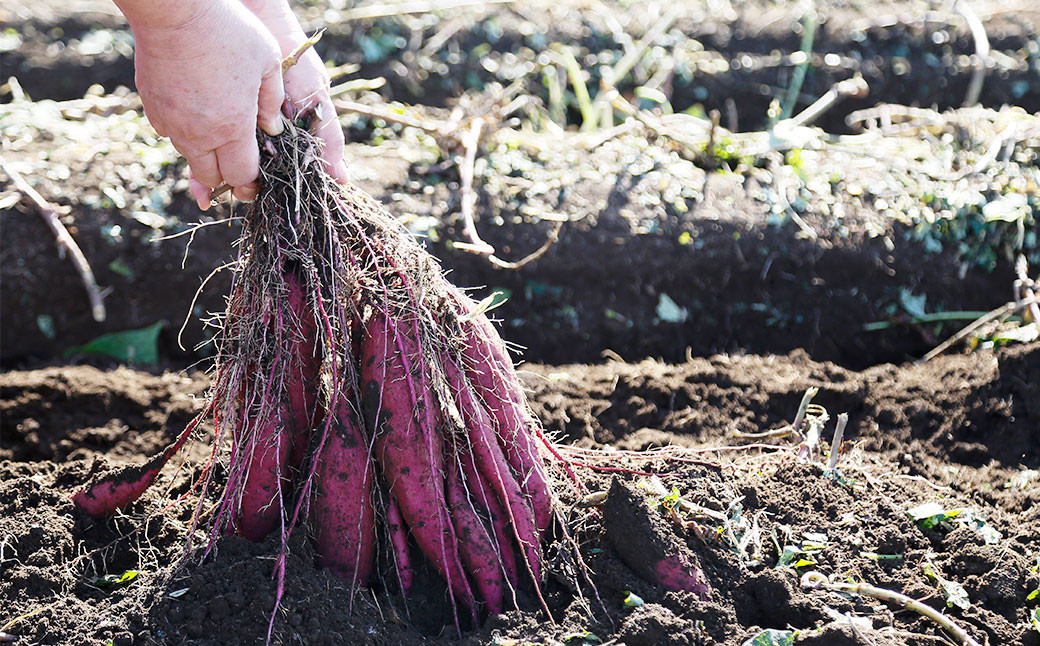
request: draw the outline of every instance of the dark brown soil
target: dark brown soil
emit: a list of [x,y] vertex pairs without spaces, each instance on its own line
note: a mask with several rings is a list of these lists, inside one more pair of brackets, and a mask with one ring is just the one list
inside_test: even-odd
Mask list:
[[[1027,594],[1038,585],[1033,555],[1040,549],[1040,482],[1022,478],[1024,468],[1040,468],[1040,345],[946,358],[921,366],[882,365],[857,373],[797,353],[785,356],[717,356],[670,365],[647,360],[637,364],[530,366],[524,376],[540,418],[562,440],[578,446],[641,450],[670,445],[702,450],[700,464],[637,460],[627,466],[669,474],[662,481],[698,506],[755,520],[762,534],[758,565],[748,565],[713,531],[719,523],[701,518],[708,533],[680,530],[660,509],[642,476],[578,470],[590,491],[612,491],[602,511],[615,519],[604,524],[600,508],[571,507],[569,522],[575,527],[600,600],[582,601],[552,574],[546,592],[555,625],[539,612],[535,600],[521,595],[520,609],[493,618],[462,641],[471,645],[515,638],[543,644],[582,630],[630,644],[739,644],[763,628],[801,629],[800,643],[932,644],[938,629],[913,613],[893,611],[878,602],[799,588],[799,569],[775,566],[784,532],[825,534],[827,547],[816,555],[814,569],[945,604],[920,567],[927,560],[944,577],[964,585],[972,606],[946,612],[984,644],[1038,644],[1038,636],[1027,624]],[[103,457],[116,464],[142,463],[198,408],[188,395],[205,387],[204,378],[80,366],[5,373],[2,377],[0,536],[5,536],[0,581],[5,620],[45,607],[7,629],[26,643],[257,644],[265,639],[275,588],[270,576],[275,545],[222,537],[206,557],[197,551],[189,568],[179,570],[190,506],[182,503],[162,515],[144,515],[185,491],[206,453],[205,441],[192,447],[185,467],[171,467],[128,517],[101,524],[77,512],[68,498],[88,477],[92,461]],[[434,582],[407,602],[379,587],[352,600],[346,585],[313,566],[313,550],[303,534],[293,538],[283,605],[274,624],[274,643],[450,644],[457,638]],[[780,426],[792,416],[805,387],[820,387],[816,400],[832,413],[849,412],[851,449],[840,462],[841,482],[823,474],[820,460],[801,464],[786,440],[763,440],[785,448],[778,451],[733,451],[720,448],[749,442],[732,435]],[[714,593],[707,603],[688,593],[668,592],[642,579],[638,553],[614,548],[642,524],[700,565]],[[980,511],[1001,537],[992,545],[970,527],[924,530],[907,518],[907,509],[929,501]],[[138,570],[131,582],[102,587],[96,577]],[[628,591],[647,602],[636,609],[623,607]],[[863,555],[870,552],[902,557],[879,561]],[[867,618],[851,630],[846,613]]]

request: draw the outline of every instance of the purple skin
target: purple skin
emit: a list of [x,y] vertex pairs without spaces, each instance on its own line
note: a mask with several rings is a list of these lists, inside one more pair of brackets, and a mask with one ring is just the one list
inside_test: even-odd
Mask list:
[[137,500],[152,483],[162,468],[183,446],[193,431],[209,412],[209,408],[194,418],[180,434],[174,443],[143,465],[122,468],[99,480],[89,484],[85,489],[75,494],[73,500],[76,505],[92,516],[99,517],[108,516]]
[[654,566],[654,574],[658,583],[669,590],[678,591],[688,591],[694,593],[703,601],[709,601],[711,594],[710,588],[703,578],[699,570],[689,565],[684,564],[679,556],[671,556],[660,560]]
[[376,550],[375,521],[372,493],[372,470],[369,464],[368,447],[350,407],[350,395],[341,392],[328,442],[318,459],[315,495],[311,508],[311,516],[319,566],[331,568],[337,576],[351,581],[353,587],[366,584],[374,566]]

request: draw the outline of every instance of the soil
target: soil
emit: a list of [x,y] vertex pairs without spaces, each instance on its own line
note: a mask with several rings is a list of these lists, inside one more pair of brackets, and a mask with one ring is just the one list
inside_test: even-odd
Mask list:
[[[798,628],[800,643],[932,644],[938,629],[918,616],[871,600],[800,588],[799,577],[808,567],[777,566],[778,547],[810,532],[826,536],[810,569],[902,592],[943,609],[943,597],[922,572],[923,563],[965,588],[972,606],[945,612],[983,644],[1038,644],[1038,634],[1028,626],[1026,595],[1038,585],[1033,563],[1040,546],[1040,481],[1023,470],[1040,468],[1040,345],[942,358],[924,365],[880,365],[858,372],[811,360],[804,354],[696,358],[680,364],[610,362],[603,365],[526,366],[524,377],[538,415],[559,441],[580,447],[643,451],[669,445],[699,451],[699,463],[640,459],[626,465],[634,471],[655,471],[688,502],[733,517],[735,510],[759,527],[761,544],[742,556],[718,534],[711,516],[697,521],[706,530],[682,529],[665,514],[645,476],[576,468],[589,492],[609,492],[602,507],[571,504],[569,514],[592,578],[584,601],[552,574],[545,587],[553,625],[529,595],[520,594],[519,607],[464,635],[462,643],[549,643],[583,631],[629,644],[739,644],[764,628]],[[221,537],[208,555],[196,550],[186,568],[181,564],[191,506],[184,502],[157,514],[162,506],[185,492],[206,456],[205,440],[194,444],[182,466],[169,466],[157,485],[123,517],[99,523],[75,509],[69,497],[89,476],[94,460],[137,465],[164,446],[200,406],[191,396],[206,386],[202,375],[64,366],[1,375],[0,534],[5,537],[0,588],[5,621],[41,609],[6,629],[28,644],[263,644],[274,599],[270,574],[276,539],[257,545],[236,537]],[[312,545],[302,533],[293,538],[282,606],[274,622],[273,643],[456,644],[449,611],[433,583],[407,601],[381,587],[352,598],[345,583],[314,567]],[[800,462],[792,440],[761,440],[781,448],[758,451],[725,449],[750,442],[733,434],[779,427],[791,418],[806,387],[820,387],[815,403],[851,416],[838,480],[824,472],[822,456]],[[706,602],[687,592],[670,592],[639,577],[659,548],[632,551],[632,536],[667,545],[700,567],[713,592]],[[969,524],[923,530],[908,517],[907,509],[933,500],[948,508],[970,508],[1001,535],[992,545]],[[98,578],[138,571],[129,583],[100,585]],[[622,602],[631,591],[646,603],[630,609]],[[867,619],[853,630],[847,612]],[[581,502],[561,484],[566,502]]]
[[[202,279],[234,256],[235,222],[157,244],[152,236],[179,232],[202,216],[187,197],[183,165],[168,156],[145,162],[129,140],[160,146],[137,128],[141,116],[79,112],[68,118],[85,128],[70,143],[44,125],[36,137],[13,135],[22,124],[4,121],[4,153],[58,209],[106,288],[107,321],[93,322],[77,277],[33,209],[0,193],[0,366],[0,641],[17,635],[16,644],[264,644],[311,644],[584,644],[741,644],[764,629],[798,629],[797,644],[935,644],[942,631],[914,613],[867,598],[801,588],[800,578],[808,569],[901,592],[942,610],[981,643],[1040,646],[1027,596],[1040,586],[1040,343],[951,353],[924,364],[912,362],[961,324],[909,325],[898,304],[905,293],[926,297],[929,311],[992,309],[1010,298],[1011,261],[975,262],[956,240],[928,244],[913,224],[890,221],[874,198],[836,195],[845,214],[838,227],[823,211],[802,213],[815,238],[788,220],[777,221],[757,195],[765,187],[726,169],[696,175],[697,194],[680,209],[661,204],[659,156],[623,158],[601,149],[578,161],[579,181],[515,205],[485,186],[479,191],[478,222],[484,238],[511,259],[540,246],[553,222],[521,219],[524,207],[549,208],[572,219],[548,253],[518,272],[504,271],[459,249],[458,176],[375,141],[373,127],[349,129],[348,157],[359,183],[407,222],[436,221],[428,244],[457,284],[512,294],[496,312],[506,340],[526,348],[523,377],[541,424],[564,446],[612,452],[613,473],[575,465],[585,490],[578,494],[555,475],[591,580],[574,589],[561,552],[546,582],[547,617],[527,589],[515,609],[457,634],[437,577],[426,571],[408,600],[380,581],[355,597],[344,582],[315,567],[313,545],[302,531],[291,538],[284,597],[272,623],[274,538],[259,544],[224,536],[209,548],[190,524],[196,481],[210,451],[207,427],[127,514],[101,523],[75,509],[70,496],[103,465],[139,465],[164,448],[198,411],[207,385],[204,313],[222,309],[230,277],[218,273],[193,302]],[[641,3],[603,3],[606,12],[543,12],[518,3],[461,11],[335,23],[342,2],[296,3],[307,24],[332,23],[319,48],[330,62],[360,64],[359,77],[386,76],[382,98],[450,108],[462,93],[512,81],[510,69],[554,41],[572,43],[580,57],[620,50],[610,31],[610,16],[638,36],[654,22]],[[949,108],[963,101],[975,46],[962,18],[938,12],[933,2],[832,3],[822,10],[801,106],[857,71],[872,85],[870,97],[849,100],[820,123],[828,132],[845,132],[848,111],[881,102]],[[674,33],[699,41],[697,74],[676,77],[669,90],[674,109],[717,109],[741,131],[763,127],[769,103],[788,86],[792,67],[784,55],[799,50],[798,11],[787,3],[735,2],[710,14],[689,4]],[[0,66],[34,99],[75,100],[96,83],[103,94],[134,85],[129,33],[111,3],[47,1],[0,7]],[[981,102],[1040,110],[1036,45],[1040,13],[979,7],[996,56]],[[831,417],[848,412],[849,424],[836,474],[819,451],[802,460],[794,439],[740,437],[786,425],[810,386]],[[102,334],[142,327],[164,320],[157,367],[136,370],[69,350]],[[711,598],[665,590],[641,577],[669,554],[701,569]],[[906,511],[927,502],[973,510],[969,519],[926,529],[911,520]],[[949,607],[924,566],[965,588],[971,607]],[[663,501],[672,491],[701,510],[676,524]],[[825,543],[803,555],[811,565],[778,565],[784,546]],[[682,306],[683,317],[661,317],[662,296]],[[679,447],[682,460],[645,452],[663,447]],[[524,78],[526,90],[540,96],[541,78]],[[892,321],[887,330],[863,331],[873,321]],[[163,215],[158,227],[137,209]],[[863,174],[868,187],[885,179]]]
[[[429,245],[457,285],[512,294],[498,312],[510,341],[526,349],[526,359],[550,363],[599,361],[608,348],[631,361],[651,356],[673,361],[720,352],[784,353],[801,347],[814,358],[855,368],[919,357],[956,328],[893,327],[867,333],[863,324],[891,319],[903,292],[926,297],[929,310],[987,310],[1003,303],[1013,278],[1010,260],[980,261],[962,254],[963,240],[923,240],[916,226],[879,216],[879,203],[892,189],[879,174],[857,168],[855,178],[876,193],[855,197],[837,187],[831,211],[811,207],[801,216],[819,234],[812,240],[790,220],[777,219],[759,195],[769,189],[754,178],[718,171],[669,181],[687,183],[697,196],[680,198],[682,208],[661,202],[659,157],[616,158],[602,149],[578,162],[578,180],[546,193],[539,203],[515,203],[481,189],[481,235],[510,260],[540,247],[553,223],[505,226],[534,205],[571,219],[551,251],[519,272],[503,271],[453,245],[461,235],[457,172],[434,170],[372,140],[372,129],[359,129],[347,155],[358,183],[402,217],[439,223]],[[228,272],[215,274],[195,299],[204,278],[233,258],[236,223],[153,244],[151,237],[179,232],[201,216],[186,195],[183,164],[172,157],[151,168],[112,131],[114,117],[78,114],[87,130],[69,147],[63,133],[45,131],[5,153],[60,210],[99,278],[110,314],[104,323],[94,322],[70,262],[56,262],[52,235],[24,204],[0,208],[5,244],[0,269],[6,305],[0,313],[0,363],[17,368],[44,362],[102,334],[167,322],[160,338],[161,355],[179,366],[206,357],[204,313],[222,310],[230,279]],[[506,80],[483,69],[484,59],[454,54],[474,50],[481,38],[493,58],[532,51],[531,34],[578,44],[590,52],[617,52],[598,12],[537,12],[506,5],[421,19],[407,16],[340,24],[322,3],[301,10],[306,23],[324,16],[331,29],[318,46],[330,62],[360,64],[359,77],[385,76],[384,98],[442,105],[468,88]],[[958,106],[969,69],[937,77],[958,86],[947,95],[928,86],[930,60],[944,65],[973,50],[965,26],[950,16],[945,24],[923,3],[870,4],[870,12],[855,4],[822,10],[816,53],[840,52],[877,86],[861,105],[844,102],[834,118],[879,102]],[[23,43],[1,55],[32,98],[60,100],[79,97],[94,83],[108,91],[133,86],[128,31],[112,5],[96,0],[71,12],[58,2],[15,4],[3,11]],[[799,20],[790,7],[737,3],[734,11],[680,16],[673,33],[700,41],[706,53],[731,61],[798,49],[790,28]],[[1015,70],[988,75],[982,101],[1040,110],[1040,70],[1028,53],[1040,16],[1033,11],[995,12],[985,18],[993,46],[1010,60],[1027,57]],[[761,128],[769,97],[733,94],[758,87],[786,87],[789,66],[748,64],[694,79],[711,85],[710,101],[734,98],[742,129]],[[409,72],[426,68],[410,62],[442,28],[447,39],[438,55],[452,62],[421,78]],[[820,64],[808,74],[804,93],[814,98],[853,71]],[[410,35],[403,49],[388,49],[376,63],[361,56],[374,33]],[[632,30],[645,29],[645,18],[636,5],[609,10]],[[664,295],[686,311],[681,320],[662,320],[655,311]],[[134,210],[160,211],[166,222],[161,230]],[[676,112],[690,106],[679,86],[673,88]],[[104,155],[84,155],[83,137]],[[904,62],[912,72],[902,76],[888,72]],[[845,172],[838,160],[817,172]],[[830,133],[845,130],[843,122],[822,124]],[[840,208],[845,214],[839,225],[830,214]],[[992,191],[985,177],[977,190]],[[222,208],[213,217],[233,215]]]

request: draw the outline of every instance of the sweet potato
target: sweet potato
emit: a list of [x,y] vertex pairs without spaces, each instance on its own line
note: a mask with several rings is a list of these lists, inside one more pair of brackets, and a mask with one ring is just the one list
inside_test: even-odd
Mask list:
[[183,446],[188,438],[208,412],[208,409],[192,420],[181,432],[175,441],[162,452],[152,457],[144,465],[124,467],[92,481],[82,490],[72,497],[75,504],[92,516],[108,516],[137,500],[152,483],[162,468]]
[[315,480],[315,497],[310,507],[312,528],[316,545],[319,566],[331,568],[336,575],[349,580],[356,586],[366,583],[373,568],[376,548],[375,519],[372,496],[373,469],[369,459],[369,451],[356,414],[352,409],[350,393],[340,392],[335,410],[330,412],[333,417],[327,442],[318,456]]
[[289,413],[283,405],[279,414],[268,415],[265,419],[251,419],[246,422],[237,441],[242,442],[241,452],[246,460],[243,483],[241,487],[241,498],[233,516],[233,524],[238,534],[254,542],[260,542],[282,522],[282,493],[288,487],[287,472],[291,438],[286,432],[280,418]]
[[309,305],[301,278],[294,271],[286,271],[283,275],[287,290],[288,315],[289,320],[285,322],[290,335],[288,371],[285,382],[290,414],[287,421],[291,432],[291,451],[289,463],[292,468],[299,469],[308,450],[316,417],[318,382],[321,360],[317,353],[317,327],[313,312]]
[[499,441],[509,464],[517,473],[522,490],[530,500],[536,524],[541,534],[552,524],[554,506],[540,451],[534,439],[535,422],[526,406],[523,390],[507,352],[496,330],[483,314],[473,315],[472,306],[464,296],[455,292],[457,301],[465,314],[470,317],[464,322],[465,337],[463,345],[466,378],[474,386],[476,393],[492,416]]
[[514,477],[504,453],[495,436],[492,420],[480,402],[476,400],[459,370],[449,359],[444,364],[445,374],[468,433],[469,444],[468,448],[483,479],[494,493],[501,505],[512,527],[512,533],[523,554],[532,579],[536,582],[540,581],[542,559],[539,534],[531,507],[523,493],[520,485]]
[[458,541],[458,551],[477,590],[484,601],[489,615],[501,614],[506,585],[501,562],[491,534],[478,516],[473,502],[463,483],[457,459],[448,458],[445,462],[445,489],[446,497]]
[[399,506],[394,498],[390,497],[387,507],[387,528],[393,553],[393,558],[400,587],[403,594],[407,595],[412,588],[414,577],[407,540],[407,529],[402,518]]
[[645,580],[656,583],[669,590],[694,592],[701,600],[709,600],[712,591],[696,563],[696,556],[667,529],[666,523],[657,510],[652,510],[644,491],[614,478],[602,509],[605,533],[623,561],[639,576]]
[[374,449],[385,478],[417,545],[448,583],[454,605],[458,599],[475,615],[475,599],[464,574],[458,551],[458,543],[446,504],[443,479],[443,439],[437,425],[436,403],[423,371],[421,352],[415,339],[398,329],[399,324],[379,311],[371,316],[362,345],[362,379],[366,420],[375,434]]
[[688,562],[679,554],[669,554],[656,561],[653,565],[651,581],[655,581],[667,589],[675,591],[687,591],[695,593],[702,600],[710,600],[710,588],[704,580],[703,576],[695,566]]
[[[491,522],[494,538],[494,543],[498,552],[500,564],[503,569],[509,584],[514,590],[519,584],[515,548],[516,540],[513,525],[505,509],[492,489],[488,486],[478,468],[472,452],[467,450],[460,450],[458,456],[463,484],[466,490],[470,492],[471,500],[477,505],[479,510],[487,515]],[[533,519],[530,526],[533,528]]]

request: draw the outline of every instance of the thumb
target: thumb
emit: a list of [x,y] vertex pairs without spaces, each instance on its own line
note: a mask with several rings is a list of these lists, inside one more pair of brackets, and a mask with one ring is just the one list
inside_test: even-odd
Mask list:
[[281,134],[284,129],[281,113],[281,107],[285,96],[282,76],[280,66],[276,65],[262,78],[258,96],[258,113],[257,122],[260,129],[269,135],[274,136]]
[[211,204],[211,195],[212,189],[204,185],[196,179],[193,173],[189,169],[189,191],[201,210],[207,211]]

